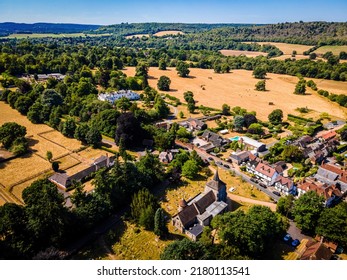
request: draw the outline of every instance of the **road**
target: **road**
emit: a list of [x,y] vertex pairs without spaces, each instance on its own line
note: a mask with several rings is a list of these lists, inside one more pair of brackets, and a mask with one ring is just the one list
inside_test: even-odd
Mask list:
[[[247,182],[254,186],[259,190],[263,192],[269,196],[275,201],[277,202],[278,201],[280,197],[274,194],[269,190],[268,189],[263,187],[256,183],[251,181],[251,177],[241,172],[239,168],[235,166],[228,162],[224,161],[217,157],[213,156],[191,144],[184,143],[176,140],[176,145],[185,147],[186,148],[190,151],[194,149],[199,155],[202,159],[206,159],[207,160],[211,157],[216,163],[219,162],[222,164],[217,164],[218,168],[220,168],[228,171],[232,171],[236,174],[234,175],[240,176]],[[229,168],[225,167],[225,165],[229,165]]]
[[228,197],[233,201],[238,201],[242,203],[243,202],[260,205],[269,207],[272,211],[276,211],[276,204],[271,202],[266,202],[252,199],[241,196],[236,195],[228,193]]

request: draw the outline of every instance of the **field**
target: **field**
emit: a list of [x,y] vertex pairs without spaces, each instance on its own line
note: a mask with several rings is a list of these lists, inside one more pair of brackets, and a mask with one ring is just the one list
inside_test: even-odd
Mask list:
[[185,33],[181,31],[169,30],[167,31],[161,31],[154,34],[154,36],[160,37],[168,35],[172,35],[185,34]]
[[15,39],[32,38],[45,38],[49,37],[56,38],[62,38],[81,37],[96,37],[105,36],[109,36],[112,34],[87,34],[87,35],[83,33],[73,33],[59,34],[49,33],[45,34],[37,33],[33,33],[31,34],[12,34],[8,36],[4,37],[0,37],[1,38],[11,39],[17,38]]
[[325,54],[325,53],[330,51],[335,55],[339,55],[341,51],[347,52],[347,45],[343,45],[345,46],[323,46],[314,51],[317,54],[321,54],[321,55]]
[[[171,79],[171,90],[170,95],[174,96],[183,101],[183,93],[189,90],[194,93],[194,98],[197,102],[197,106],[202,105],[220,109],[225,102],[231,107],[240,106],[248,110],[257,112],[257,117],[263,120],[267,120],[268,114],[273,110],[278,108],[283,110],[284,114],[297,114],[296,108],[300,107],[304,107],[311,103],[310,108],[318,112],[328,112],[335,118],[344,119],[346,116],[347,109],[339,106],[309,89],[306,91],[310,94],[303,96],[293,94],[298,78],[293,76],[268,73],[266,83],[267,92],[259,92],[254,89],[256,84],[259,80],[252,77],[252,71],[242,70],[233,70],[232,73],[222,74],[217,74],[211,69],[203,69],[191,68],[189,78],[182,78],[177,75],[177,71],[173,68],[168,68],[168,70],[160,70],[152,66],[149,70],[149,83],[152,87],[157,88],[157,82],[160,76],[165,75]],[[315,79],[318,83],[317,87],[336,93],[347,92],[347,82],[319,80]],[[124,72],[129,76],[134,76],[135,72],[135,67],[128,67]],[[268,105],[272,101],[275,105]]]
[[256,57],[261,55],[265,56],[269,55],[267,53],[263,52],[250,51],[232,50],[222,50],[220,51],[223,55],[228,56],[239,56],[244,55],[248,57]]
[[[268,44],[276,46],[279,49],[284,53],[282,54],[289,54],[291,55],[294,49],[297,53],[298,54],[303,54],[303,52],[308,50],[313,47],[313,46],[297,44],[279,43],[277,42],[255,42],[258,44],[263,45]],[[248,43],[247,41],[246,43]]]
[[137,38],[148,37],[151,35],[147,34],[133,34],[135,35],[131,35],[125,36],[126,39],[130,39],[134,37]]
[[68,173],[73,173],[79,171],[88,166],[98,157],[106,154],[106,151],[89,148],[84,148],[79,141],[65,137],[59,132],[46,125],[40,124],[33,124],[24,116],[23,116],[3,102],[0,102],[0,126],[4,123],[13,121],[26,127],[29,144],[30,152],[23,156],[0,163],[0,186],[2,194],[0,197],[0,204],[4,202],[6,194],[9,199],[13,194],[20,202],[22,191],[34,181],[34,180],[48,176],[53,173],[51,165],[46,158],[46,151],[51,151],[54,159],[58,161],[62,170],[68,170]]

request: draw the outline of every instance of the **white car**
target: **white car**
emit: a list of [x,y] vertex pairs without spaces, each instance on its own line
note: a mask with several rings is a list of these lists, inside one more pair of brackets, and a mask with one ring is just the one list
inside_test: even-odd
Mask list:
[[229,192],[234,192],[235,190],[234,186],[233,188],[232,186],[230,189],[229,187]]

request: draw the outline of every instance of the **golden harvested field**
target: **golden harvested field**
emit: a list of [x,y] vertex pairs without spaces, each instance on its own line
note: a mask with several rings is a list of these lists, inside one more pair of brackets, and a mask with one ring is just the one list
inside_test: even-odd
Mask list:
[[309,57],[310,56],[300,55],[301,54],[294,56],[296,57],[292,57],[292,55],[290,54],[286,54],[276,57],[271,58],[271,59],[282,60],[289,59],[287,58],[299,60],[304,59],[308,59]]
[[181,31],[169,30],[167,31],[161,31],[154,34],[154,36],[158,36],[159,37],[167,35],[172,35],[185,34],[185,33]]
[[[308,106],[312,109],[319,112],[328,112],[338,118],[345,118],[347,110],[312,91],[308,88],[308,95],[302,96],[293,94],[298,78],[293,76],[268,73],[266,83],[267,92],[259,92],[254,89],[256,84],[259,80],[252,77],[252,71],[242,70],[233,70],[232,73],[222,74],[217,74],[211,69],[204,69],[190,68],[190,77],[186,78],[182,78],[177,75],[177,71],[173,68],[168,68],[168,70],[160,70],[152,66],[149,70],[149,83],[152,87],[157,88],[157,82],[160,76],[165,75],[171,79],[171,95],[175,96],[183,101],[183,93],[189,90],[193,92],[198,106],[203,105],[215,108],[220,109],[224,103],[228,104],[231,108],[238,106],[245,108],[249,111],[256,111],[259,119],[266,120],[271,111],[278,108],[283,110],[284,114],[297,114],[296,108]],[[329,91],[347,91],[347,82],[318,80],[321,85],[317,85]],[[129,67],[123,71],[129,76],[134,76],[135,72],[135,67]],[[201,89],[203,84],[205,90]],[[268,103],[273,101],[274,105]]]
[[80,149],[82,145],[81,146],[81,142],[75,139],[69,138],[66,137],[59,132],[55,130],[52,130],[51,132],[40,135],[54,143],[58,143],[59,145],[64,146],[64,148],[68,150],[73,151]]
[[[268,44],[273,45],[280,49],[283,53],[284,54],[292,54],[293,50],[296,50],[297,54],[303,54],[303,52],[308,50],[313,47],[313,46],[297,44],[293,44],[274,42],[255,42],[258,44],[263,45]],[[246,42],[244,43],[248,43],[250,42]]]
[[76,157],[71,155],[68,155],[61,158],[60,157],[58,161],[59,163],[59,168],[63,170],[65,170],[72,167],[77,165],[81,163],[81,161],[77,158]]
[[223,55],[228,56],[239,56],[244,55],[248,57],[256,57],[261,55],[265,56],[269,55],[267,53],[263,52],[250,51],[234,50],[222,50],[220,51]]
[[335,55],[339,55],[341,51],[347,52],[347,45],[343,45],[345,46],[323,46],[314,51],[317,54],[325,54],[325,53],[330,51]]
[[12,185],[17,183],[25,179],[35,175],[39,176],[43,171],[51,169],[51,164],[46,160],[34,154],[29,154],[23,157],[13,159],[4,163],[0,164],[0,183],[8,188]]

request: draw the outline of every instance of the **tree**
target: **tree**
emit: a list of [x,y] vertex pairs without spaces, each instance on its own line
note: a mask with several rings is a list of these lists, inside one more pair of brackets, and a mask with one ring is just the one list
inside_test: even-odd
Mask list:
[[162,260],[205,260],[210,258],[210,256],[207,250],[204,245],[199,242],[194,242],[184,238],[185,239],[175,241],[166,246],[163,252],[161,253],[160,258]]
[[262,80],[256,83],[258,84],[255,85],[255,89],[258,91],[266,91],[266,81],[264,80]]
[[125,148],[135,147],[141,143],[143,139],[143,130],[140,125],[139,121],[135,117],[133,113],[129,112],[120,115],[117,120],[117,125],[115,137],[115,141],[119,146],[119,142],[122,137],[123,139]]
[[41,114],[43,107],[41,103],[39,102],[35,102],[30,108],[27,113],[27,117],[32,123],[37,124],[42,123]]
[[168,229],[165,220],[164,212],[163,212],[162,208],[158,208],[155,214],[154,221],[154,233],[160,237],[161,237],[165,236],[168,232]]
[[169,115],[170,111],[170,109],[163,99],[160,95],[156,95],[154,102],[154,107],[157,113],[158,118],[165,118]]
[[189,67],[189,65],[183,61],[179,61],[177,64],[176,68],[177,72],[180,77],[186,77],[188,76],[190,72]]
[[153,229],[154,225],[154,223],[155,209],[159,209],[158,204],[153,194],[152,194],[145,188],[143,188],[134,195],[131,202],[130,207],[131,205],[131,215],[134,220],[141,226],[142,226],[146,229]]
[[43,91],[41,98],[41,103],[42,105],[46,105],[50,107],[55,106],[62,105],[63,101],[63,99],[61,95],[54,90],[52,89],[47,89]]
[[30,98],[26,96],[19,96],[14,105],[15,109],[19,111],[22,115],[26,115],[29,109],[32,104],[32,102]]
[[226,104],[223,104],[222,107],[222,114],[228,116],[230,115],[230,106]]
[[269,118],[270,123],[274,124],[278,124],[282,122],[283,118],[283,111],[280,109],[277,109],[273,110],[268,116],[268,120]]
[[238,131],[242,131],[242,130],[244,126],[244,117],[240,115],[236,115],[234,118],[233,123],[233,125],[237,132]]
[[258,121],[255,115],[251,114],[246,114],[243,116],[244,120],[244,125],[247,129],[251,124],[255,123],[259,122]]
[[166,76],[161,76],[158,81],[157,85],[158,89],[164,91],[168,91],[170,90],[170,86],[171,82],[170,78]]
[[76,127],[76,123],[74,119],[73,118],[69,118],[62,124],[62,128],[61,130],[62,134],[68,137],[73,138],[75,133]]
[[49,162],[51,162],[51,161],[53,157],[53,153],[51,151],[47,151],[46,153],[46,157]]
[[91,145],[95,148],[97,148],[100,144],[102,140],[102,136],[100,132],[97,128],[93,127],[91,127],[87,133],[86,136],[86,140],[87,144]]
[[310,53],[309,56],[310,61],[311,60],[315,60],[317,58],[317,54],[315,53]]
[[120,98],[116,103],[116,104],[117,109],[120,109],[123,113],[127,111],[131,107],[131,103],[132,104],[130,100],[124,96]]
[[252,134],[256,134],[260,135],[264,133],[264,131],[261,124],[257,123],[252,123],[254,124],[251,124],[248,128],[247,132]]
[[147,152],[145,156],[142,156],[138,162],[136,162],[136,166],[139,173],[139,176],[141,176],[141,181],[145,187],[150,188],[151,188],[158,183],[163,180],[164,176],[164,170],[162,165],[158,158],[151,153]]
[[342,247],[346,248],[347,244],[347,238],[346,234],[347,230],[347,202],[343,202],[332,208],[325,208],[321,214],[316,229],[317,234],[325,237],[325,239],[338,243]]
[[57,162],[52,162],[52,169],[56,172],[60,171],[59,170],[59,163]]
[[7,122],[0,126],[0,143],[2,143],[5,148],[6,149],[10,149],[14,143],[16,139],[21,138],[23,138],[26,134],[26,127],[20,125],[14,122]]
[[306,91],[306,81],[304,79],[300,79],[296,85],[294,93],[297,94],[305,95]]
[[88,124],[84,123],[82,123],[76,127],[74,134],[74,138],[82,142],[83,143],[87,143],[86,136],[89,130],[90,129]]
[[256,66],[254,70],[253,71],[253,76],[258,79],[265,79],[266,75],[266,71],[265,67],[261,66]]
[[136,71],[135,76],[140,76],[146,78],[144,79],[148,79],[148,74],[149,68],[148,64],[144,62],[140,62],[136,67]]
[[291,212],[294,204],[294,196],[292,195],[288,195],[286,196],[282,197],[278,200],[276,208],[276,212],[277,212],[287,217],[289,217],[291,216]]
[[289,162],[300,162],[303,158],[303,154],[299,147],[298,146],[290,145],[286,145],[283,150],[281,154],[282,157],[284,161]]
[[226,244],[230,246],[235,246],[244,255],[255,258],[259,258],[263,255],[267,248],[274,238],[277,238],[282,235],[286,228],[286,225],[279,214],[272,212],[269,207],[261,206],[252,206],[246,214],[242,211],[229,212],[215,217],[211,223],[212,227],[217,230],[219,238],[221,239],[221,244]]
[[197,176],[199,169],[199,167],[196,161],[190,159],[185,162],[182,167],[182,175],[187,178],[189,179],[193,179]]
[[166,60],[163,58],[162,57],[159,61],[159,70],[166,70],[167,68]]
[[294,203],[293,212],[294,220],[299,228],[304,232],[312,234],[314,233],[319,219],[322,211],[324,207],[324,198],[313,191],[309,191],[298,198]]

